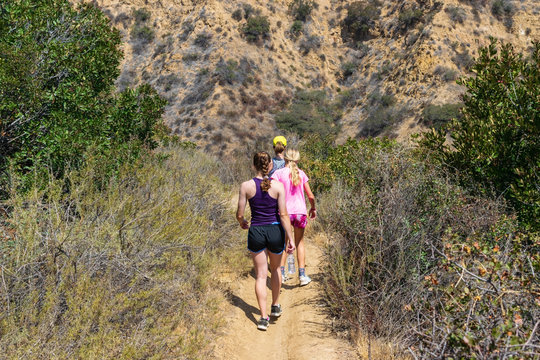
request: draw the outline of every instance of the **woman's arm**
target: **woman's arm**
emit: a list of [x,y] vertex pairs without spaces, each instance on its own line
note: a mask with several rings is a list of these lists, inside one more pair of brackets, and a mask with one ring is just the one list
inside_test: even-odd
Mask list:
[[243,229],[248,229],[249,227],[249,223],[244,217],[244,213],[247,200],[246,189],[246,183],[242,183],[240,187],[238,202],[237,210],[236,214],[236,218],[240,225]]
[[278,192],[278,207],[280,215],[281,223],[286,233],[287,238],[287,242],[286,251],[291,254],[295,249],[294,241],[294,237],[292,232],[292,228],[289,215],[287,211],[285,199],[285,192],[283,184],[277,181],[275,181],[271,184],[275,185]]
[[304,189],[305,193],[307,196],[311,207],[309,211],[310,218],[314,219],[315,218],[317,217],[317,213],[315,205],[315,198],[312,192],[308,183],[309,182],[305,182],[304,185]]

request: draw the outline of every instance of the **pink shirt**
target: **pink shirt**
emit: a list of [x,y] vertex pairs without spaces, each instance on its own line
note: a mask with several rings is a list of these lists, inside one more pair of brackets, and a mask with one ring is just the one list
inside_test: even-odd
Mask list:
[[304,184],[309,180],[307,176],[303,171],[299,169],[300,182],[297,186],[293,186],[292,182],[290,178],[290,169],[287,167],[283,167],[285,168],[280,169],[273,173],[272,178],[280,181],[284,185],[285,191],[285,197],[287,210],[289,214],[296,214],[307,215],[307,211],[305,199],[304,194]]

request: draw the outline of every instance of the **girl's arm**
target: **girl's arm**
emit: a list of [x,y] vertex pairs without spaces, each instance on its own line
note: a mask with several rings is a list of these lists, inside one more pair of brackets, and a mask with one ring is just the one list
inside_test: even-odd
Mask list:
[[244,217],[244,213],[247,200],[246,189],[246,183],[242,183],[239,193],[238,203],[236,215],[236,218],[240,225],[242,229],[248,229],[249,227],[249,223]]
[[304,189],[305,193],[307,196],[311,207],[309,211],[310,218],[314,219],[315,218],[317,217],[317,213],[315,205],[315,198],[312,192],[308,183],[309,182],[305,182],[304,185]]

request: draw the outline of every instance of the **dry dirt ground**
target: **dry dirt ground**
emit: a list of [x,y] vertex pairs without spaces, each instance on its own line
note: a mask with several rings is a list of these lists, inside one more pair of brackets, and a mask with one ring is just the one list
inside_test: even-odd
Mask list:
[[[320,241],[309,236],[306,240],[306,273],[314,279],[308,286],[300,287],[297,276],[285,283],[281,291],[280,299],[283,309],[283,315],[277,319],[272,319],[266,332],[257,330],[256,323],[260,316],[254,290],[255,281],[252,272],[231,286],[231,292],[229,302],[224,310],[228,319],[223,332],[215,347],[215,358],[222,360],[266,359],[271,360],[277,359],[298,360],[308,359],[312,360],[359,359],[350,343],[343,339],[338,339],[330,330],[330,320],[324,311],[321,294],[322,269],[319,267],[321,254]],[[268,308],[271,303],[271,292],[268,285]]]

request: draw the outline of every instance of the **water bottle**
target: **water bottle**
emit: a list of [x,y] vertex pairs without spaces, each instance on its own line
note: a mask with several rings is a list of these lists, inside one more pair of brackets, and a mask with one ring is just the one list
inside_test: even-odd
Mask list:
[[290,274],[294,274],[295,272],[295,259],[293,254],[291,252],[287,257],[288,273]]

